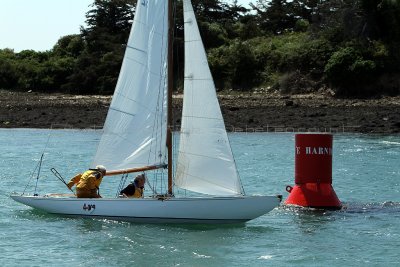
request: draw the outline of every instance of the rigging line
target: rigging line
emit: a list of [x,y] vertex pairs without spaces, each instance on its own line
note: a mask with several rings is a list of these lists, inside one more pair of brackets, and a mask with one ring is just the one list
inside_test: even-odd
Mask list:
[[[172,32],[172,42],[173,44],[177,33],[177,28],[175,27],[177,19],[177,1],[173,1],[173,8],[172,13],[173,19],[172,19],[174,27],[173,31]],[[172,137],[171,139],[172,143],[172,158],[174,158],[174,153],[178,152],[177,151],[177,138],[175,134],[171,131]],[[176,50],[176,58],[175,62],[177,62],[177,77],[179,77],[180,70],[179,67],[179,57],[178,48],[179,47],[175,46]],[[172,178],[174,178],[175,173],[176,169],[175,165],[177,161],[173,161],[172,159]],[[175,122],[175,118],[173,116],[171,121]],[[173,123],[174,129],[175,127],[175,123]],[[171,115],[172,117],[173,115],[173,111]],[[172,102],[171,100],[171,104],[172,106]],[[175,157],[176,159],[176,154]]]
[[163,75],[159,75],[158,73],[151,71],[150,70],[148,67],[148,64],[145,64],[129,56],[126,56],[125,59],[128,59],[144,67],[146,67],[146,71],[147,71],[151,74],[155,76],[160,76],[161,78],[165,77]]
[[[161,104],[161,115],[165,112],[163,103],[166,98],[166,95],[168,95],[168,86],[167,77],[168,73],[173,66],[168,66],[168,35],[169,37],[168,28],[168,23],[163,23],[163,33],[167,32],[166,33],[166,35],[163,35],[162,39],[165,46],[162,50],[164,52],[163,59],[164,59],[163,63],[160,67],[160,73],[163,77],[162,84],[163,84],[162,97],[163,102]],[[163,21],[168,21],[168,19],[166,15],[168,12],[168,4],[164,6],[164,10],[163,15],[164,13]],[[165,134],[165,141],[167,138],[167,132],[161,131],[161,140],[163,140],[164,139],[163,135]],[[166,148],[166,144],[162,144],[160,141],[159,145],[160,147],[160,151],[161,151]],[[164,119],[162,115],[160,119],[161,123],[160,127],[164,126],[163,125]],[[164,157],[163,161],[165,162],[167,160],[166,157],[166,153],[164,153]],[[168,122],[166,122],[165,128],[166,130],[168,126]]]
[[[113,95],[117,96],[117,95],[129,100],[133,102],[139,106],[145,109],[150,113],[153,115],[155,115],[155,112],[153,110],[149,109],[149,107],[143,104],[139,101],[135,99],[133,99],[126,95],[121,93],[122,92],[115,92],[115,94]],[[110,107],[111,109],[111,106]]]
[[[51,134],[49,134],[47,139],[46,144],[41,154],[41,156],[40,160],[33,171],[32,170],[31,176],[26,185],[22,194],[22,195],[26,193],[25,192],[30,183],[37,168],[39,167],[39,169],[37,179],[38,180],[40,173],[40,169],[43,157],[48,145],[50,140]],[[36,193],[37,184],[36,182],[35,193]]]
[[120,190],[121,192],[123,188],[129,175],[128,173],[124,174],[123,174],[121,178],[120,183],[117,189],[116,197],[118,197],[120,194]]
[[[134,18],[137,16],[134,16],[133,22],[136,22],[144,26],[145,26],[145,29],[146,27],[148,31],[150,32],[152,31],[148,29],[152,29],[146,24],[148,23],[143,23],[143,22],[137,19]],[[152,32],[158,35],[162,35],[163,37],[164,33],[164,32],[161,33],[156,31],[154,31]],[[132,24],[133,26],[133,23]]]
[[[158,142],[158,137],[157,133],[161,132],[160,133],[160,139],[163,140],[163,131],[158,131],[162,127],[163,121],[162,115],[164,111],[163,108],[164,108],[163,101],[161,103],[161,114],[160,111],[160,96],[162,101],[165,97],[165,75],[163,75],[165,68],[164,66],[166,57],[165,56],[166,47],[163,45],[166,43],[164,34],[162,34],[162,40],[160,48],[161,59],[161,63],[159,66],[159,74],[161,79],[158,80],[158,91],[156,105],[156,109],[153,124],[152,132],[151,136],[151,140],[155,140],[156,143],[155,148],[159,150],[154,152],[154,161],[156,161],[159,155],[158,151],[161,152],[162,150],[162,142]],[[152,147],[151,145],[148,157],[148,164],[150,163],[151,151]],[[165,23],[162,24],[163,32],[165,32]],[[164,7],[164,12],[163,21],[165,21],[165,4]],[[156,138],[153,137],[156,133]]]
[[[150,139],[152,140],[150,145],[150,149],[148,155],[147,164],[149,165],[150,163],[152,151],[153,145],[152,145],[154,141],[156,144],[156,148],[159,148],[157,147],[158,141],[158,135],[159,123],[158,125],[159,117],[159,112],[156,112],[155,115],[154,117],[152,130]],[[154,161],[156,161],[157,155],[157,151],[154,151]],[[158,108],[158,104],[157,102],[157,106],[156,111],[160,108]],[[161,138],[162,141],[162,136]],[[162,135],[162,133],[160,134]]]
[[39,164],[39,161],[36,165],[35,169],[32,171],[30,178],[28,181],[28,182],[25,187],[23,191],[22,195],[24,195],[26,190],[30,183],[33,177],[34,173],[35,173],[37,168],[38,168]]
[[37,175],[35,188],[34,193],[34,195],[38,195],[36,194],[37,192],[37,187],[40,174],[42,163],[43,159],[43,155],[45,154],[42,153],[39,163],[38,173]]
[[[160,135],[161,140],[163,140],[163,132],[161,128],[162,128],[163,120],[162,115],[164,111],[164,108],[163,101],[165,97],[165,82],[164,78],[159,80],[158,88],[158,92],[156,110],[156,114],[154,120],[152,136],[156,134],[156,138],[155,140],[158,151],[155,151],[154,156],[156,161],[158,156],[159,158],[159,153],[161,153],[162,149],[162,142],[158,142],[158,138],[157,140],[158,135],[157,133],[160,133],[161,137]],[[159,71],[161,76],[163,76],[162,73],[165,72],[165,61],[160,64]],[[165,59],[165,55],[166,47],[161,45],[160,50],[160,54],[163,55],[162,58]],[[163,44],[165,44],[164,36],[163,34],[162,43]],[[163,28],[165,32],[165,23],[163,23]],[[161,113],[160,110],[160,100],[161,102]],[[165,20],[165,11],[164,13],[164,22]],[[149,162],[150,160],[150,152],[149,154]],[[161,129],[161,131],[158,130]]]
[[[177,132],[176,134],[173,135],[173,147],[172,145],[173,152],[173,156],[176,159],[172,165],[174,178],[176,178],[176,173],[179,157],[179,153],[178,140],[180,141],[180,134],[179,136]],[[179,80],[179,73],[181,73],[180,69],[180,65],[179,63],[181,62],[179,56],[180,55],[177,45],[176,48],[176,57],[178,78]],[[176,1],[174,2],[173,17],[174,25],[176,25],[177,17],[177,3]],[[178,29],[175,27],[173,33],[173,37],[175,41],[175,37],[177,34]],[[181,130],[183,122],[183,113],[181,112],[180,130]],[[185,63],[185,56],[186,50],[184,53],[183,59],[184,65]],[[185,68],[183,68],[183,79],[185,76]],[[173,179],[173,186],[175,186],[175,179]],[[183,87],[183,93],[185,89]],[[186,195],[186,189],[185,191],[185,197]],[[181,146],[180,142],[179,146]]]
[[[157,157],[159,157],[159,153],[157,153],[162,151],[162,142],[158,142],[158,133],[160,133],[160,139],[163,140],[163,131],[158,130],[162,127],[163,121],[162,115],[163,113],[163,100],[165,96],[164,92],[165,90],[165,83],[164,79],[159,79],[158,84],[158,91],[155,111],[151,136],[151,140],[154,140],[156,149],[159,151],[154,151],[154,161],[157,161]],[[160,58],[164,59],[164,62],[162,61],[159,68],[160,77],[166,77],[162,73],[164,72],[165,58],[163,51],[166,51],[165,46],[162,45],[160,48],[160,54],[163,56]],[[153,146],[150,146],[148,157],[148,164],[150,164],[151,157],[152,151]],[[162,44],[166,43],[165,42],[164,38],[162,38]],[[161,113],[160,110],[160,100],[161,102]],[[165,30],[164,23],[163,26]],[[156,136],[154,139],[154,134]],[[165,14],[164,19],[165,21]]]
[[[242,189],[242,193],[245,194],[243,183],[242,183],[239,172],[237,168],[236,162],[232,149],[229,137],[227,133],[225,132],[226,137],[228,141],[228,146],[231,156],[232,157],[235,169],[240,185]],[[224,126],[225,128],[225,125]]]
[[164,191],[164,189],[163,189],[165,186],[164,182],[164,178],[162,174],[163,173],[159,173],[156,177],[157,177],[157,185],[159,182],[160,186],[159,184],[160,188],[160,192],[163,193]]
[[154,195],[158,195],[157,194],[156,190],[152,187],[149,181],[149,179],[146,179],[146,182],[147,184],[150,188]]
[[[161,128],[159,124],[160,119],[161,117],[161,125],[162,123],[162,118],[159,114],[159,112],[157,112],[155,118],[154,116],[153,125],[153,129],[151,135],[151,144],[154,142],[156,143],[155,146],[157,150],[157,148],[160,150],[152,152],[154,153],[154,161],[157,161],[157,157],[159,157],[159,153],[157,152],[161,152],[161,142],[158,142],[158,138],[159,128]],[[148,164],[150,164],[151,157],[152,151],[153,146],[151,145],[150,147],[148,158]],[[162,131],[160,131],[160,135],[161,135],[160,139],[162,140]],[[159,109],[157,104],[157,110]],[[159,143],[159,147],[158,145]]]
[[[178,153],[179,149],[178,144],[178,140],[180,140],[180,137],[177,132],[175,135],[174,133],[174,143],[173,150],[174,148],[173,154],[175,158],[176,159],[178,159]],[[175,164],[173,164],[174,175],[175,173],[176,175],[177,163],[178,165],[178,160],[175,160]]]
[[75,193],[72,189],[68,187],[68,185],[64,179],[61,175],[55,168],[51,168],[51,171],[56,177],[57,178],[75,195]]
[[[165,98],[165,94],[168,89],[168,88],[166,80],[167,75],[164,74],[166,74],[170,71],[169,68],[168,64],[166,64],[168,55],[167,56],[168,50],[168,26],[167,29],[167,35],[163,35],[162,38],[162,43],[166,45],[165,46],[161,48],[161,53],[163,56],[162,58],[164,59],[163,64],[160,65],[160,75],[165,78],[163,78],[160,82],[160,87],[162,87],[163,88],[162,93],[159,89],[159,96],[158,100],[160,101],[160,92],[161,94],[161,99],[164,100]],[[163,126],[163,118],[162,113],[163,115],[165,111],[164,108],[163,101],[161,104],[160,128],[161,127]],[[163,21],[167,20],[166,16],[168,4],[166,4],[165,6],[164,4]],[[163,151],[163,146],[166,146],[166,144],[162,144],[162,142],[159,142],[159,151]],[[166,25],[169,25],[167,23],[163,23],[163,33],[166,33],[165,29]],[[163,140],[163,136],[164,132],[165,131],[161,130],[161,140]],[[164,163],[165,161],[165,152],[164,154]],[[166,127],[168,127],[167,124]]]

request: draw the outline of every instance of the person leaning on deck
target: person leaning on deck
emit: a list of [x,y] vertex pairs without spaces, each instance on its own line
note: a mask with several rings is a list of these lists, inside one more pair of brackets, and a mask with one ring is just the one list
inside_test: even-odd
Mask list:
[[146,179],[145,174],[141,174],[137,176],[136,177],[132,183],[131,183],[123,189],[120,193],[123,197],[134,198],[142,198],[143,196],[144,186]]
[[75,176],[69,181],[67,185],[70,189],[76,184],[76,196],[79,198],[101,198],[99,191],[99,187],[106,172],[106,168],[102,165],[98,165],[95,169],[90,169],[86,171],[82,174],[79,174]]

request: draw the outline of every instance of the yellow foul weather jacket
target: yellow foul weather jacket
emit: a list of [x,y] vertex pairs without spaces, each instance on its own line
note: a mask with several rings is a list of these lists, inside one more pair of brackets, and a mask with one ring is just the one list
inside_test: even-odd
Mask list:
[[139,198],[143,197],[143,189],[138,187],[135,187],[135,191],[133,196],[131,197],[135,198]]
[[89,198],[99,197],[98,192],[98,190],[103,178],[103,176],[100,171],[93,170],[89,170],[81,174],[79,174],[75,176],[68,182],[67,186],[72,189],[72,186],[76,184],[76,187],[77,197],[91,197]]

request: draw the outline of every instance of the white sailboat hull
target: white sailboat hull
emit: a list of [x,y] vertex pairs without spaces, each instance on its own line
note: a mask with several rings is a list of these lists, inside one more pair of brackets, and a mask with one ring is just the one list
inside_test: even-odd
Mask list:
[[239,223],[248,221],[258,217],[270,211],[279,205],[281,198],[280,196],[254,196],[232,197],[187,198],[176,198],[162,199],[152,198],[134,199],[122,198],[108,199],[106,198],[94,199],[70,197],[32,196],[10,195],[14,200],[23,204],[54,214],[58,214],[68,216],[94,218],[102,218],[125,221],[143,223]]

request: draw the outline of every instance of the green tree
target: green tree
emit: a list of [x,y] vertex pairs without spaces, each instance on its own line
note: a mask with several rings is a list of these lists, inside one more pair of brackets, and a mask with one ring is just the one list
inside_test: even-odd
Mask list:
[[221,89],[230,88],[241,90],[247,90],[260,83],[260,75],[262,68],[258,61],[250,43],[246,42],[236,41],[228,45],[213,49],[210,50],[209,56],[209,60],[213,75],[217,88]]
[[291,3],[286,0],[270,0],[272,1],[264,0],[258,0],[256,5],[252,5],[253,8],[257,13],[259,17],[259,22],[262,30],[266,32],[270,32],[274,34],[282,34],[286,30],[291,30],[294,28],[296,20],[291,12],[290,7]]
[[352,47],[345,47],[335,52],[329,60],[325,68],[328,80],[332,86],[336,88],[339,95],[342,96],[350,96],[371,94],[364,88],[368,88],[370,84],[374,81],[376,74],[376,66],[375,62],[366,58],[356,49]]
[[85,48],[85,43],[81,35],[77,34],[73,34],[75,35],[68,35],[61,37],[53,48],[52,50],[53,54],[53,56],[64,57],[79,57]]
[[[63,87],[73,92],[88,93],[111,93],[114,89],[120,68],[133,17],[133,13],[136,1],[132,0],[95,0],[93,7],[86,15],[87,19],[86,22],[89,27],[81,29],[81,35],[84,42],[84,49],[79,56],[75,66],[74,73],[68,78],[69,82]],[[112,58],[112,63],[109,59]]]
[[15,88],[18,82],[18,76],[16,72],[15,61],[16,56],[15,55],[14,51],[10,49],[2,49],[4,50],[0,50],[0,88],[7,89]]

